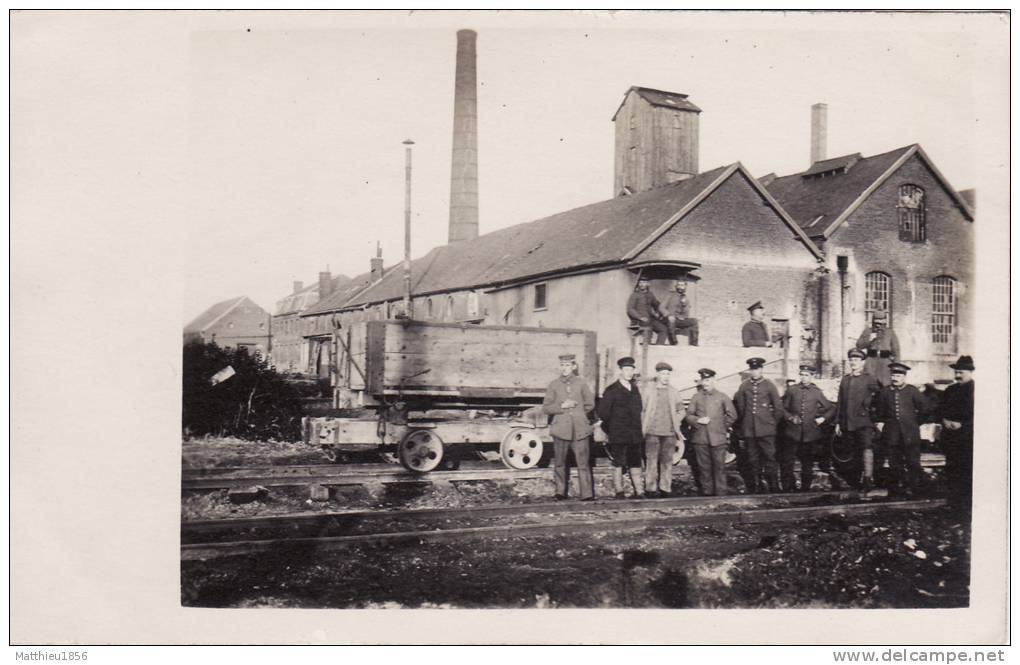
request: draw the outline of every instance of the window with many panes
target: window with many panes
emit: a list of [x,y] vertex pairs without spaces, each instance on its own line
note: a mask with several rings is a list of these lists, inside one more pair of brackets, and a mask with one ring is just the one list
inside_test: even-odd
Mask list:
[[547,308],[547,284],[543,283],[534,285],[534,310],[543,310]]
[[906,184],[899,187],[897,210],[900,240],[911,242],[922,242],[926,241],[925,194],[924,190],[916,185]]
[[948,276],[940,276],[933,279],[932,302],[932,318],[931,327],[933,344],[953,345],[955,339],[956,319],[956,280]]
[[892,325],[891,316],[891,277],[885,273],[876,271],[867,273],[865,277],[865,311],[869,327],[876,312],[886,312],[890,318],[887,325]]

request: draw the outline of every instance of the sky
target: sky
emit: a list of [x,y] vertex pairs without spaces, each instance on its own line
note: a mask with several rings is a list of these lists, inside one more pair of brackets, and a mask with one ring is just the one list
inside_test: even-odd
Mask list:
[[828,103],[828,155],[874,154],[918,142],[957,189],[980,188],[970,133],[989,109],[973,74],[989,71],[987,30],[997,17],[955,14],[625,13],[357,13],[219,12],[151,25],[174,49],[139,47],[155,75],[171,66],[183,126],[173,127],[187,154],[179,193],[186,211],[174,226],[184,247],[182,318],[186,322],[217,301],[246,294],[268,310],[290,291],[293,279],[311,283],[322,269],[353,276],[367,270],[377,241],[389,266],[403,254],[403,139],[414,139],[412,253],[416,257],[445,242],[447,232],[456,29],[477,30],[480,233],[612,197],[613,114],[631,84],[685,93],[700,107],[700,168],[706,170],[740,160],[755,175],[792,173],[808,167],[811,104]]

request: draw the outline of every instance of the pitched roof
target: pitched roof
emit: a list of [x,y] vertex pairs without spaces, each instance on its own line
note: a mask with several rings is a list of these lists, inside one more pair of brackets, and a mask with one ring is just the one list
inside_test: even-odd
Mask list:
[[653,106],[657,106],[701,113],[701,109],[688,100],[688,95],[644,87],[636,86],[631,86],[625,94],[623,100],[611,119],[615,121],[617,115],[631,92],[635,92]]
[[969,218],[973,220],[973,211],[936,168],[918,144],[914,144],[870,157],[861,157],[859,153],[817,162],[807,171],[777,178],[767,184],[768,191],[801,227],[813,237],[829,237],[863,201],[914,154],[922,159]]
[[[738,170],[777,211],[808,249],[819,256],[817,248],[744,168],[738,163],[725,167],[720,167],[691,178],[650,190],[581,207],[534,221],[498,230],[464,242],[438,247],[412,262],[412,291],[416,296],[470,288],[494,287],[553,274],[622,263],[637,255]],[[399,298],[403,289],[402,271],[398,265],[389,268],[383,278],[345,301],[336,294],[307,311],[307,315],[366,305]]]
[[[298,291],[288,294],[277,301],[276,316],[280,316],[300,312],[319,301],[319,282],[315,281]],[[345,275],[341,274],[332,277],[333,288],[334,292],[352,280]]]
[[371,274],[367,272],[352,278],[338,287],[328,296],[320,300],[303,312],[302,316],[339,310],[355,295],[370,285],[371,281]]
[[246,299],[246,296],[240,296],[219,302],[213,305],[199,315],[184,327],[184,333],[198,333],[204,331],[222,317],[228,313]]

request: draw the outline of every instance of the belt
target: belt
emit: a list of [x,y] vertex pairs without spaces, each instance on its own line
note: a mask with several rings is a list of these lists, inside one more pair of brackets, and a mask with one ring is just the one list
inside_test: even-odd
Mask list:
[[868,357],[876,357],[887,358],[891,357],[891,351],[885,350],[881,350],[869,349],[867,352]]

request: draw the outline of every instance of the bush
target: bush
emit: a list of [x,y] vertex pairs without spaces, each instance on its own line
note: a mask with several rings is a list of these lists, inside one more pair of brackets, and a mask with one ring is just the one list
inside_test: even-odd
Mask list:
[[[183,348],[183,388],[182,425],[186,436],[230,436],[253,440],[299,440],[302,405],[298,389],[279,375],[259,353],[250,354],[244,349],[224,349],[213,343],[189,342]],[[213,375],[229,366],[234,369],[235,375],[215,385],[210,384]]]

